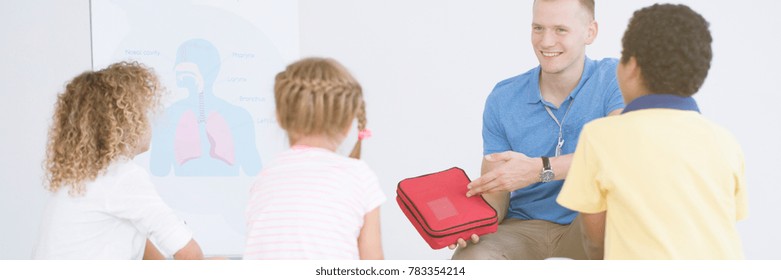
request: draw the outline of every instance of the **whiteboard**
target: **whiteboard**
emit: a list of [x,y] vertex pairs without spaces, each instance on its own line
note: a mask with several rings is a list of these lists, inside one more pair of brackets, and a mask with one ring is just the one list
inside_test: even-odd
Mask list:
[[273,76],[298,57],[298,1],[275,0],[257,1],[212,1],[92,0],[91,4],[92,66],[95,71],[120,60],[138,61],[154,69],[166,90],[162,106],[154,115],[152,144],[149,151],[136,157],[136,161],[147,168],[161,196],[186,222],[194,232],[194,237],[207,255],[240,255],[243,249],[245,232],[244,211],[252,181],[266,162],[288,146],[285,134],[277,125],[274,117]]

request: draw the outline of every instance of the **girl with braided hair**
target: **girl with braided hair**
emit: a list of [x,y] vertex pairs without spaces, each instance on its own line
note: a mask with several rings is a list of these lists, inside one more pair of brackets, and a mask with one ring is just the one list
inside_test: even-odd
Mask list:
[[[292,64],[276,75],[274,88],[277,120],[280,126],[286,131],[291,148],[281,153],[261,171],[251,189],[250,198],[246,212],[247,232],[244,259],[383,259],[380,233],[379,207],[386,199],[379,186],[377,177],[367,164],[359,160],[361,141],[369,135],[366,125],[365,106],[360,85],[341,64],[330,58],[306,58]],[[344,141],[355,119],[358,124],[359,138],[349,158],[336,153],[337,148]]]
[[38,241],[33,254],[33,259],[158,259],[164,257],[150,240],[166,254],[177,259],[202,259],[203,254],[199,245],[193,240],[191,231],[179,217],[159,197],[146,171],[131,160],[148,149],[151,135],[149,115],[159,104],[161,87],[158,79],[151,70],[138,63],[118,62],[98,71],[88,71],[74,78],[58,97],[50,130],[45,163],[47,189],[53,193],[45,209]]

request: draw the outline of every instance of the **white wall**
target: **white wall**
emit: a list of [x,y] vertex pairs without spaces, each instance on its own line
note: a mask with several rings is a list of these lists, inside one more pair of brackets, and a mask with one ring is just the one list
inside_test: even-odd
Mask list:
[[520,1],[479,1],[420,1],[408,0],[394,1],[313,1],[301,0],[301,57],[313,55],[331,56],[345,64],[362,84],[367,101],[368,126],[375,136],[364,142],[363,157],[378,174],[389,201],[381,209],[384,247],[387,259],[447,259],[452,253],[447,249],[436,251],[430,249],[401,212],[395,200],[395,187],[400,180],[456,166],[463,168],[473,180],[479,176],[482,148],[481,133],[483,102],[495,83],[504,78],[514,75],[533,65],[523,59],[534,56],[528,43],[528,24],[522,18],[527,4]]
[[0,102],[2,135],[0,142],[0,259],[29,259],[46,198],[42,183],[42,162],[45,149],[46,137],[56,95],[70,78],[90,68],[89,7],[89,2],[84,0],[51,1],[43,0],[3,0],[0,5]]
[[[394,201],[396,183],[404,178],[456,166],[464,168],[473,180],[478,176],[482,141],[480,137],[482,108],[485,98],[496,82],[525,71],[537,64],[530,46],[531,1],[503,0],[483,1],[447,0],[414,1],[300,0],[301,56],[317,55],[334,57],[349,67],[365,88],[369,125],[375,136],[364,143],[364,158],[379,174],[388,201],[382,208],[383,238],[386,257],[390,259],[446,259],[452,252],[430,250],[403,215]],[[0,153],[0,259],[27,259],[33,245],[46,195],[42,188],[41,166],[47,130],[56,94],[70,78],[90,67],[89,4],[88,0],[48,1],[0,1],[0,112],[4,113]],[[731,130],[742,144],[746,156],[751,216],[738,224],[747,256],[753,259],[781,259],[781,226],[776,222],[781,211],[781,191],[776,186],[781,179],[775,159],[781,157],[781,148],[774,144],[781,136],[777,122],[781,121],[781,110],[772,110],[781,100],[773,83],[780,76],[781,46],[775,30],[781,23],[772,13],[781,10],[781,1],[735,1],[685,1],[712,23],[715,57],[710,75],[697,98],[705,115]],[[654,1],[597,1],[597,15],[600,26],[599,39],[587,51],[592,58],[619,55],[620,39],[631,12]]]

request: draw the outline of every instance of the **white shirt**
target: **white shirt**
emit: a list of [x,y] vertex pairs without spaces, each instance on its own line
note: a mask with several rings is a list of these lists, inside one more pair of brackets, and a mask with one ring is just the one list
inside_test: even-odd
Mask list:
[[164,203],[157,193],[146,171],[131,161],[121,160],[111,165],[93,181],[86,184],[86,193],[82,196],[72,196],[68,194],[69,187],[64,187],[53,193],[44,212],[39,239],[32,255],[33,259],[139,259],[143,257],[146,239],[152,240],[164,254],[172,255],[185,246],[192,238],[192,233],[182,220]]
[[324,149],[302,146],[296,146],[282,153],[259,174],[250,191],[250,199],[246,213],[247,217],[247,237],[244,259],[359,259],[357,240],[366,214],[381,205],[385,200],[376,176],[363,161],[348,158]]

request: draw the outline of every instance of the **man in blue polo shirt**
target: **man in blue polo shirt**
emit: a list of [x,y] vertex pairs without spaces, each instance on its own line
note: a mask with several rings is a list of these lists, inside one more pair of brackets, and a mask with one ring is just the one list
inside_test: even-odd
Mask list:
[[536,0],[533,7],[532,44],[541,65],[525,73],[498,83],[486,101],[483,119],[484,158],[482,164],[482,176],[470,183],[467,196],[481,195],[497,210],[501,222],[497,232],[480,237],[472,236],[473,245],[467,246],[467,242],[459,239],[453,259],[543,259],[553,257],[584,259],[586,254],[582,243],[580,225],[577,213],[558,205],[556,199],[567,173],[582,126],[593,119],[619,114],[624,104],[615,76],[617,59],[592,60],[585,56],[585,48],[597,37],[598,27],[594,17],[594,0]]

